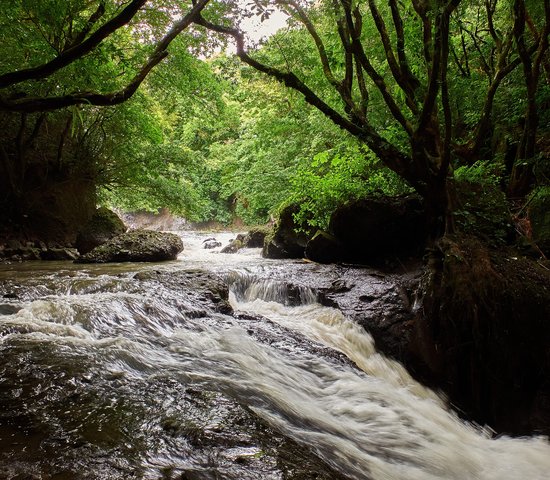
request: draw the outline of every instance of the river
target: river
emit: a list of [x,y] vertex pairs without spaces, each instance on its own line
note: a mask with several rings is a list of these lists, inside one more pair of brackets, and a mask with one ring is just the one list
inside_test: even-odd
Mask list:
[[[492,438],[491,432],[460,420],[438,395],[414,381],[399,364],[377,353],[370,335],[335,309],[319,305],[314,290],[298,288],[290,299],[284,282],[285,272],[299,284],[299,272],[316,268],[313,264],[262,259],[257,249],[229,255],[201,248],[205,236],[189,232],[183,235],[185,249],[177,261],[158,264],[75,265],[67,262],[33,262],[0,266],[0,467],[1,479],[150,479],[421,480],[533,480],[550,478],[550,446],[546,438]],[[223,297],[228,284],[232,312]],[[271,272],[278,271],[277,282]]]

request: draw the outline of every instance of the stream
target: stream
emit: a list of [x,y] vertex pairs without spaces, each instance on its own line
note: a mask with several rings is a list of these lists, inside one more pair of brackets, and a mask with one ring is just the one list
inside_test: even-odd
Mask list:
[[[377,353],[371,335],[336,309],[320,305],[316,292],[299,281],[304,272],[315,272],[317,266],[303,261],[264,260],[256,248],[229,255],[201,248],[205,234],[182,232],[185,249],[176,261],[159,264],[76,265],[68,262],[32,262],[0,266],[0,479],[159,479],[208,480],[212,479],[357,480],[533,480],[550,478],[550,445],[546,438],[492,438],[492,432],[460,420],[439,395],[414,381],[401,365]],[[226,245],[230,234],[216,235]],[[288,282],[294,285],[290,296]]]

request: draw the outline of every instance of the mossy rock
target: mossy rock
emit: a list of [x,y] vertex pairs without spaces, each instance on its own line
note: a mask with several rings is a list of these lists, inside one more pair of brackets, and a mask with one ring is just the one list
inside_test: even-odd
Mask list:
[[251,228],[244,238],[243,244],[244,248],[262,248],[264,245],[265,239],[272,231],[272,226],[260,226],[258,227]]
[[183,249],[183,244],[181,238],[176,234],[143,230],[135,230],[117,236],[102,245],[95,248],[90,252],[80,257],[76,262],[81,263],[137,262],[155,262],[171,260],[175,260],[177,256]]
[[294,220],[294,216],[299,210],[299,206],[294,204],[286,207],[281,211],[272,234],[265,237],[262,255],[266,258],[278,259],[287,258],[303,258],[305,255],[305,248],[309,239],[308,235],[300,231]]
[[125,232],[127,228],[123,221],[119,218],[117,214],[110,210],[104,207],[99,207],[89,221],[79,233],[76,239],[76,247],[80,254],[85,254],[97,247],[103,244],[109,240]]
[[349,202],[340,206],[332,213],[329,225],[329,232],[335,239],[334,246],[341,245],[337,248],[341,260],[348,262],[373,264],[380,263],[390,258],[419,255],[423,252],[427,235],[424,207],[420,198],[415,195],[387,197],[372,196]]

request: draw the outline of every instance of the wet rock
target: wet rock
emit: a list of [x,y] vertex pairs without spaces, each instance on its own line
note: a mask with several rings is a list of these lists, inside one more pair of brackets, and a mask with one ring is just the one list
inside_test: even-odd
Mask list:
[[222,243],[218,241],[213,237],[206,239],[202,242],[203,244],[203,248],[206,249],[210,249],[217,248],[222,246]]
[[9,304],[0,304],[0,315],[12,315],[16,313],[23,308],[20,306]]
[[515,434],[527,434],[536,431],[550,435],[550,368],[550,272],[533,261],[499,250],[491,250],[472,237],[448,237],[442,239],[430,255],[423,279],[423,302],[413,322],[414,331],[408,348],[413,356],[407,364],[419,374],[419,378],[439,386],[448,394],[451,401],[476,422],[489,425],[497,431]]
[[77,250],[72,248],[52,248],[40,252],[39,256],[41,260],[56,261],[61,261],[68,260],[72,261],[78,259],[79,255]]
[[244,242],[245,236],[242,234],[238,234],[236,238],[230,241],[228,245],[224,247],[221,251],[221,253],[235,253],[244,246]]
[[40,259],[40,250],[31,245],[32,246],[25,246],[21,243],[17,241],[11,242],[11,246],[16,248],[6,248],[0,249],[0,258],[6,261],[21,262],[21,261],[38,260]]
[[291,205],[284,208],[281,212],[271,236],[266,237],[262,253],[265,258],[271,258],[276,259],[287,258],[291,259],[305,257],[305,250],[309,237],[305,233],[297,231],[298,227],[295,222],[293,216],[299,209],[299,205]]
[[265,239],[272,231],[271,227],[257,227],[249,230],[244,239],[243,244],[244,248],[263,248]]
[[115,237],[104,244],[95,248],[90,252],[76,260],[77,263],[96,263],[119,262],[156,262],[176,259],[178,254],[183,250],[183,244],[180,237],[176,234],[141,230],[135,230]]
[[104,207],[99,207],[89,221],[78,234],[75,245],[80,254],[86,254],[96,247],[101,245],[120,234],[126,232],[127,228],[126,226],[116,213]]
[[361,263],[373,263],[377,264],[390,257],[404,257],[422,252],[425,244],[426,232],[423,207],[419,198],[415,196],[399,197],[367,198],[346,204],[340,207],[332,214],[329,225],[329,231],[342,246],[338,251],[342,256],[341,260],[348,262]]
[[311,240],[309,240],[306,246],[305,253],[306,258],[321,263],[335,263],[346,257],[343,249],[343,245],[333,236],[328,233],[322,231],[318,231]]

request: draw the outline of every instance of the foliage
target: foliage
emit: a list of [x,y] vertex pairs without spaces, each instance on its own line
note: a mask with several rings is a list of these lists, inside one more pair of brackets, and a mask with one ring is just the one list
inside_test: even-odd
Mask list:
[[[369,0],[361,3],[303,0],[255,0],[246,4],[221,0],[195,2],[88,0],[21,0],[8,3],[0,14],[0,47],[4,60],[0,68],[0,110],[21,112],[4,116],[2,186],[17,192],[30,177],[31,168],[43,161],[45,175],[52,175],[54,165],[70,176],[80,174],[100,187],[100,200],[123,208],[155,210],[164,206],[193,220],[229,220],[238,215],[248,223],[264,223],[280,206],[294,201],[301,205],[299,220],[315,227],[325,226],[331,210],[344,201],[373,193],[394,194],[415,188],[431,206],[437,219],[449,218],[455,202],[448,203],[455,180],[459,187],[457,225],[469,231],[484,220],[502,236],[505,229],[501,189],[519,195],[548,178],[548,104],[550,97],[548,41],[550,5],[532,0],[492,0],[409,2]],[[237,26],[254,11],[266,19],[277,8],[289,14],[289,25],[265,42],[248,49]],[[42,67],[65,57],[107,27],[109,32],[100,42],[56,68],[20,81],[9,81],[11,73]],[[218,53],[232,39],[237,42],[237,56]],[[170,34],[182,17],[195,23]],[[119,25],[111,23],[129,9],[133,11]],[[480,195],[485,206],[477,205],[475,195]]]
[[324,151],[316,155],[311,162],[299,168],[292,182],[293,190],[290,202],[300,204],[300,210],[296,217],[297,223],[327,230],[331,213],[340,205],[354,199],[358,199],[371,195],[397,195],[411,190],[399,177],[382,165],[372,152],[367,151],[359,145],[353,144],[337,149]]

